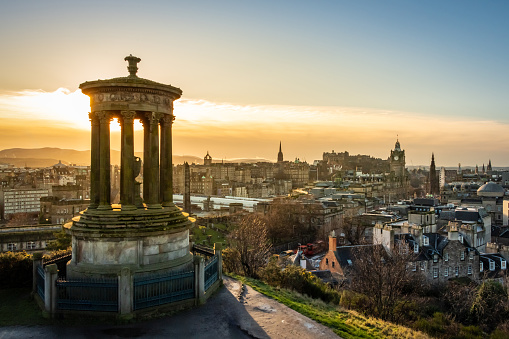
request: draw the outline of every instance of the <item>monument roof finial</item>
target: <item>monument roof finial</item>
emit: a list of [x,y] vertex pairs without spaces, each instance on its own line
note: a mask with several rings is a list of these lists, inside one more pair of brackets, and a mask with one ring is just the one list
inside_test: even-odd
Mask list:
[[137,77],[136,72],[137,74],[138,69],[137,64],[142,60],[139,58],[134,56],[133,57],[131,53],[130,55],[125,57],[124,60],[127,61],[128,61],[128,66],[127,68],[130,74],[129,76],[132,77]]

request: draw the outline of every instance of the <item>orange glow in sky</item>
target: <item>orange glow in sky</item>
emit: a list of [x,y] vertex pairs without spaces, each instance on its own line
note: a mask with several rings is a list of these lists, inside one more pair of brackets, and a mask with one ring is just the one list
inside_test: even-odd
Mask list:
[[[393,147],[397,134],[406,153],[408,165],[428,165],[428,153],[433,151],[438,162],[441,158],[444,165],[454,166],[458,162],[473,165],[487,160],[467,158],[466,154],[493,154],[492,143],[499,144],[507,143],[506,124],[488,120],[470,119],[457,120],[451,117],[432,116],[413,113],[362,108],[342,107],[271,105],[239,105],[202,100],[180,99],[174,105],[175,122],[174,127],[174,154],[203,156],[208,150],[215,159],[226,158],[259,157],[275,161],[278,145],[281,139],[286,160],[297,158],[310,162],[320,158],[323,151],[348,151],[352,154],[367,154],[385,159]],[[52,147],[89,149],[89,139],[90,123],[88,119],[89,98],[78,90],[72,92],[62,87],[52,92],[28,91],[0,95],[0,108],[4,113],[0,119],[4,129],[13,130],[13,126],[21,125],[17,133],[4,131],[0,136],[0,149],[14,147]],[[114,120],[111,125],[112,137],[112,148],[119,149],[119,124]],[[136,151],[142,151],[142,125],[136,120]],[[437,125],[441,127],[442,133],[436,133]],[[454,163],[445,163],[448,159],[453,159]],[[496,164],[496,156],[491,157]]]

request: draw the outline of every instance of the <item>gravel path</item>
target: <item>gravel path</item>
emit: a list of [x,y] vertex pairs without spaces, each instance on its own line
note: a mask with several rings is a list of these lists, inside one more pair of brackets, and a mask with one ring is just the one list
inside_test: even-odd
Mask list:
[[61,326],[16,326],[0,328],[0,339],[29,338],[43,339],[48,338],[168,338],[197,338],[201,339],[232,338],[340,338],[328,328],[261,294],[233,279],[224,277],[224,287],[203,306],[182,312],[170,317],[161,318],[127,325],[115,326],[100,325],[71,327]]

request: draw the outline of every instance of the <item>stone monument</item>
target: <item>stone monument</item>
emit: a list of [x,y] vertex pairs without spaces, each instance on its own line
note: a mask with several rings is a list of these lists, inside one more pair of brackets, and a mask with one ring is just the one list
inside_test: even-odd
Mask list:
[[[181,97],[182,91],[178,88],[137,77],[139,58],[130,55],[125,58],[128,63],[129,76],[110,79],[84,82],[80,86],[81,91],[90,97],[91,144],[90,205],[81,215],[73,219],[70,231],[72,238],[72,258],[67,267],[67,278],[99,278],[119,275],[122,270],[129,269],[132,274],[139,275],[179,270],[192,264],[193,257],[189,250],[189,230],[191,222],[172,201],[172,144],[173,102]],[[120,205],[112,205],[110,195],[110,123],[113,118],[117,118],[121,127]],[[143,201],[140,197],[140,184],[135,179],[140,171],[140,160],[134,156],[134,129],[133,122],[138,118],[143,125],[144,132],[143,177]]]

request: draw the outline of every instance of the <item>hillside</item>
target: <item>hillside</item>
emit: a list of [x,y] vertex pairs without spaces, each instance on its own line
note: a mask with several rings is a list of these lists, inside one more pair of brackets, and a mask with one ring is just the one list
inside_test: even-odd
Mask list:
[[[13,165],[17,167],[48,167],[54,165],[60,161],[65,164],[90,165],[90,150],[81,151],[70,149],[66,149],[45,147],[32,149],[18,148],[5,149],[0,151],[0,163]],[[203,158],[190,155],[173,155],[173,164],[182,164],[185,160],[189,163],[203,164]],[[235,163],[242,162],[246,163],[265,162],[271,162],[265,159],[247,159],[225,159],[224,163]],[[120,165],[120,151],[116,150],[111,150],[111,163],[114,165]],[[143,152],[135,152],[136,156],[143,158]],[[223,161],[221,160],[214,160],[215,164]]]

